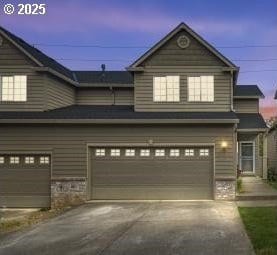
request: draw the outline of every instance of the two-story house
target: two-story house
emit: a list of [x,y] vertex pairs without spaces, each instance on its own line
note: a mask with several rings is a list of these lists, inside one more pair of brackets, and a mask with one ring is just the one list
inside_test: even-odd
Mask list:
[[234,199],[238,167],[244,173],[262,175],[263,168],[259,154],[259,134],[265,133],[266,127],[264,121],[259,112],[259,98],[264,96],[256,85],[244,86],[236,85],[240,69],[186,25],[181,23],[124,71],[108,71],[103,68],[101,71],[71,71],[5,29],[0,29],[0,182],[0,206],[34,206],[41,207],[76,200],[90,200],[115,199],[142,200]]

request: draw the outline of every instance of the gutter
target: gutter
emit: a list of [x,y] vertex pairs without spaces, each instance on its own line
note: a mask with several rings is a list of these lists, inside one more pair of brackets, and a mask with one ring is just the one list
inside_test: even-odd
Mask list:
[[239,123],[239,119],[210,119],[212,120],[204,119],[0,119],[1,124],[29,124],[234,124]]

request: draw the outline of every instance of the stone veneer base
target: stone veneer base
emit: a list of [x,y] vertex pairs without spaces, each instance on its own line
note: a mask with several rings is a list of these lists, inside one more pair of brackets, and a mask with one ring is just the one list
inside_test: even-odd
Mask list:
[[86,178],[60,178],[58,179],[52,179],[51,182],[51,206],[52,208],[63,207],[69,205],[74,205],[84,203],[86,199]]
[[236,194],[236,181],[234,180],[216,180],[215,183],[215,199],[218,200],[235,200]]

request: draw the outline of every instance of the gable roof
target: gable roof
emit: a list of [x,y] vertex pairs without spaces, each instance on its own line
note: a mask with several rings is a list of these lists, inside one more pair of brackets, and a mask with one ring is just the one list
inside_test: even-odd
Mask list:
[[41,67],[47,67],[52,69],[57,72],[74,81],[74,77],[71,71],[72,70],[70,70],[59,63],[42,52],[36,48],[32,46],[19,37],[0,26],[0,34],[1,34],[7,39],[12,42],[15,46],[29,57]]
[[236,85],[234,88],[234,98],[264,98],[264,94],[261,91],[257,85]]
[[129,69],[136,68],[156,51],[161,47],[175,35],[179,32],[184,30],[188,33],[195,39],[199,42],[215,55],[229,67],[233,68],[234,70],[238,70],[238,67],[228,59],[224,56],[216,49],[199,35],[189,27],[189,26],[182,22],[174,29],[158,42],[139,58],[134,62],[126,69]]
[[125,87],[133,87],[134,85],[134,81],[133,76],[130,72],[126,71],[73,71],[78,82],[80,83],[79,86],[82,87],[86,86],[91,87],[98,86],[102,87],[113,85]]

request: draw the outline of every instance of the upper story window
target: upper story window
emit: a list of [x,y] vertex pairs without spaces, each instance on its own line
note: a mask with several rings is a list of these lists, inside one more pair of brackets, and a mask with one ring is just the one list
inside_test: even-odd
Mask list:
[[207,102],[213,102],[214,100],[214,76],[202,76],[198,77],[188,77],[188,101],[192,101],[192,102],[196,101]]
[[163,77],[154,77],[153,84],[153,98],[154,102],[179,102],[180,100],[180,77],[178,76],[165,76]]
[[1,76],[0,85],[1,90],[0,91],[1,101],[6,101],[19,102],[26,101],[27,99],[27,76],[23,75],[17,75],[13,76]]

